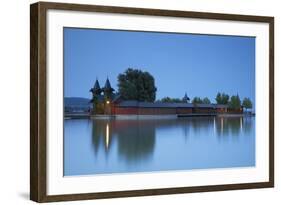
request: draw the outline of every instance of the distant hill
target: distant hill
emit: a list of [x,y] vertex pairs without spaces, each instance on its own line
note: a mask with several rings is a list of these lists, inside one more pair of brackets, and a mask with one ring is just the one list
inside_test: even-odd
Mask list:
[[79,110],[86,110],[90,108],[90,106],[91,108],[90,99],[86,98],[76,97],[65,97],[64,100],[64,106],[67,110],[71,109],[72,111]]

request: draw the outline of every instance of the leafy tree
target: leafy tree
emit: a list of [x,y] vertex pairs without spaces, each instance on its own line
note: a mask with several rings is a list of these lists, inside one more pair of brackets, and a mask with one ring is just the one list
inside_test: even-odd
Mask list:
[[217,104],[221,104],[221,100],[222,102],[221,98],[221,94],[222,93],[218,92],[216,98],[215,99],[217,103]]
[[241,101],[239,95],[238,94],[235,96],[231,96],[230,102],[229,103],[229,107],[232,109],[240,109],[241,107]]
[[194,97],[192,101],[193,104],[203,104],[203,100],[199,97]]
[[251,109],[252,107],[252,103],[250,99],[248,98],[244,98],[242,104],[242,106],[246,108],[246,110],[247,112],[247,109]]
[[165,97],[161,99],[160,102],[175,103],[180,103],[184,101],[178,98],[175,98]]
[[229,100],[229,95],[226,95],[228,94],[218,92],[218,93],[215,99],[218,105],[219,104],[228,104]]
[[224,93],[222,95],[222,104],[228,104],[229,100],[229,95],[228,95]]
[[141,70],[130,68],[129,68],[123,73],[118,75],[118,90],[121,96],[126,100],[136,100],[141,101],[154,102],[155,100],[157,88],[155,87],[155,83],[154,78],[150,73],[141,71]]
[[210,102],[209,98],[206,97],[202,100],[203,104],[211,104],[211,100]]

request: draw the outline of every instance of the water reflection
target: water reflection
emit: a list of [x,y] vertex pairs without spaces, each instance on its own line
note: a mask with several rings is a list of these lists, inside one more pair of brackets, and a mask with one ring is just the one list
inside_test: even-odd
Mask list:
[[[221,167],[250,166],[255,165],[255,121],[254,117],[193,117],[168,120],[107,120],[101,119],[89,120],[65,121],[65,175],[128,172],[167,170]],[[75,133],[83,133],[81,137],[75,136]],[[87,132],[90,137],[90,143],[88,143]],[[89,127],[84,125],[90,122]]]
[[153,152],[156,141],[156,131],[164,131],[173,128],[181,129],[186,140],[192,134],[193,138],[202,133],[213,133],[219,138],[223,137],[226,138],[232,136],[238,136],[243,132],[247,133],[254,127],[251,117],[198,117],[194,118],[185,118],[174,120],[92,120],[92,134],[93,146],[96,153],[100,149],[104,150],[105,154],[110,150],[111,141],[116,140],[117,142],[118,152],[119,156],[130,162],[136,162],[136,160],[141,160],[145,158],[149,158]]
[[112,125],[109,123],[103,120],[96,120],[92,122],[92,142],[94,149],[96,155],[100,148],[101,149],[105,152],[107,153],[110,148],[110,147],[112,135],[111,129],[112,131]]
[[234,136],[238,136],[242,133],[249,133],[249,131],[253,129],[254,124],[252,118],[254,117],[216,117],[218,118],[214,118],[214,122],[215,126],[214,127],[214,131],[217,135],[219,137],[224,136],[222,137]]
[[[147,120],[143,121],[133,120],[92,120],[92,136],[94,149],[97,154],[99,149],[103,149],[106,154],[110,148],[110,144],[113,140],[117,139],[118,155],[123,158],[129,162],[136,162],[136,160],[141,160],[149,157],[153,150],[155,143],[155,138],[156,134],[155,129],[156,129],[156,125],[155,121],[151,121]],[[105,130],[104,135],[101,131]]]

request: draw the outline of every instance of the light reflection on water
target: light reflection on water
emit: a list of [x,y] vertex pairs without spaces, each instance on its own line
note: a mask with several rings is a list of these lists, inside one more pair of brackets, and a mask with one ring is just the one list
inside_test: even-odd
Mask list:
[[241,167],[255,166],[255,117],[194,117],[192,118],[154,120],[90,120],[86,119],[68,120],[64,121],[65,136],[64,137],[64,176],[111,173],[140,172],[197,169],[218,168]]

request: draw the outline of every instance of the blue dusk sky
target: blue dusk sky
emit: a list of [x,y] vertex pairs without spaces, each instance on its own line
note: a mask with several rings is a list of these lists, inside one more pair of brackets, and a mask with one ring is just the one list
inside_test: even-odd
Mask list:
[[108,75],[108,77],[113,88],[117,91],[117,77],[119,73],[123,73],[129,67],[147,71],[154,76],[157,89],[156,99],[160,99],[166,96],[177,98],[182,98],[186,92],[190,99],[196,96],[201,97],[207,97],[214,103],[217,92],[224,92],[230,95],[234,95],[239,94],[240,98],[249,97],[254,103],[255,99],[255,37],[248,37],[209,35],[143,32],[121,31],[89,29],[68,28],[64,28],[64,93],[65,97],[83,97],[90,98],[91,95],[89,91],[97,77],[102,87]]

